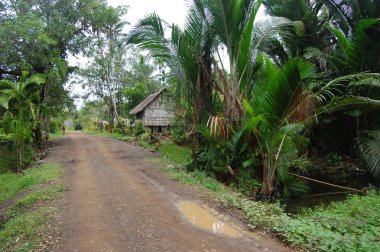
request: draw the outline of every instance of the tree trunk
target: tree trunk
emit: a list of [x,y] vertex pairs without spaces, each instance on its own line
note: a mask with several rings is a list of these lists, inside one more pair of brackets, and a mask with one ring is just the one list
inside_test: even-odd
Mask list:
[[20,172],[21,171],[22,163],[22,151],[21,142],[17,148],[17,172]]
[[261,194],[265,196],[265,198],[269,198],[273,193],[274,189],[274,184],[273,186],[275,179],[274,172],[273,168],[274,169],[270,155],[265,155],[265,157],[263,167],[263,180]]

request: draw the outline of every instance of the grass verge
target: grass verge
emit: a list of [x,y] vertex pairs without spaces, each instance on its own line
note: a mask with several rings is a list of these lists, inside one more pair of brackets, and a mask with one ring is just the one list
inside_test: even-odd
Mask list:
[[35,250],[40,243],[41,243],[46,231],[46,225],[58,211],[56,207],[42,207],[34,211],[26,212],[16,216],[5,223],[0,231],[0,251],[31,251]]
[[[191,150],[189,147],[185,146],[179,146],[174,143],[170,141],[164,141],[166,142],[161,142],[157,149],[158,153],[159,153],[171,161],[180,165],[185,166],[189,161],[191,154]],[[149,149],[156,149],[155,146],[143,141],[139,141],[139,144],[143,147]]]
[[292,217],[285,213],[282,206],[278,203],[274,203],[254,201],[248,198],[233,188],[228,187],[209,177],[202,171],[187,172],[182,168],[176,168],[172,164],[163,169],[166,174],[173,179],[186,184],[201,186],[211,192],[214,198],[218,200],[226,206],[233,206],[242,210],[250,223],[250,227],[261,227],[281,235],[286,241],[294,245],[300,246],[308,250],[313,251],[379,251],[380,245],[380,196],[378,192],[370,191],[368,195],[364,196],[355,195],[342,202],[336,202],[327,206],[323,206],[313,209],[305,209],[304,212]]
[[[61,173],[61,168],[55,164],[47,163],[29,170],[24,174],[15,174],[9,173],[0,175],[0,196],[1,198],[0,205],[4,212],[4,207],[8,207],[5,211],[5,223],[1,226],[0,233],[0,251],[31,251],[36,249],[46,238],[48,231],[48,223],[52,220],[54,215],[59,211],[50,202],[60,196],[62,192],[66,190],[66,187],[55,182],[47,184],[45,183],[59,177]],[[13,199],[12,205],[8,206],[6,204],[2,206],[1,205],[4,201],[15,197],[24,191],[23,197]]]
[[49,136],[49,141],[54,141],[52,140],[58,139],[64,136],[61,132],[57,133],[51,133]]
[[125,135],[118,133],[111,133],[107,131],[102,131],[104,132],[97,131],[83,130],[82,132],[86,133],[87,134],[100,135],[108,137],[112,137],[123,141],[131,141],[135,140],[136,137],[135,137],[131,135]]
[[33,192],[23,197],[15,202],[12,206],[7,209],[6,214],[7,219],[13,218],[14,217],[20,214],[30,207],[34,204],[41,201],[49,201],[53,200],[59,196],[62,192],[67,190],[67,189],[64,185],[60,184],[61,185],[54,185],[50,187]]
[[9,173],[0,174],[0,204],[6,200],[12,197],[18,193],[24,190],[28,189],[32,187],[46,182],[58,177],[62,171],[58,165],[50,163],[47,163],[28,170],[23,174],[19,174],[8,172]]

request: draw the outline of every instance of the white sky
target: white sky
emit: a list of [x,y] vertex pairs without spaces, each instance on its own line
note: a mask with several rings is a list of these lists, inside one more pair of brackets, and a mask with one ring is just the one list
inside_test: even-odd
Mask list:
[[144,18],[148,13],[156,12],[161,18],[169,23],[175,23],[183,27],[185,17],[188,9],[186,4],[184,0],[126,0],[122,1],[118,0],[107,0],[110,5],[115,7],[121,5],[125,5],[129,6],[128,11],[126,18],[127,20],[132,26],[136,24],[138,20]]
[[[128,32],[137,22],[139,20],[143,18],[148,14],[155,12],[164,20],[170,24],[175,23],[182,27],[184,26],[184,22],[186,17],[188,8],[187,5],[186,0],[108,0],[108,2],[111,6],[116,7],[122,5],[129,6],[127,14],[124,18],[131,24],[126,28],[125,32]],[[83,57],[74,58],[76,57],[69,56],[69,64],[73,66],[81,66],[86,65],[87,59]],[[75,85],[72,90],[74,94],[75,93],[83,94],[84,90],[82,89],[81,85]],[[263,8],[260,8],[256,21],[265,18],[265,16]],[[82,106],[84,101],[77,101],[77,106]],[[221,57],[225,57],[224,55]]]

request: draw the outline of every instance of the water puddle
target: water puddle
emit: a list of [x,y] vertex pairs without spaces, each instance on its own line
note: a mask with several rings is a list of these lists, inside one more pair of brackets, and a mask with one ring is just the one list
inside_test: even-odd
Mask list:
[[177,204],[179,209],[189,222],[190,222],[196,226],[214,233],[221,234],[236,238],[242,236],[242,233],[237,229],[219,219],[213,215],[211,210],[206,208],[202,207],[196,203],[188,201],[182,201]]

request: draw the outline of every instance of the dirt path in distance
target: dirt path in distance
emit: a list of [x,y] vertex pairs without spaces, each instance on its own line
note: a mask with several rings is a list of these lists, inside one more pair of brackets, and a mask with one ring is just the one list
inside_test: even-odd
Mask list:
[[[50,250],[61,251],[209,251],[291,251],[287,247],[257,234],[251,235],[244,231],[239,222],[233,218],[229,218],[227,225],[240,226],[241,235],[235,238],[202,229],[192,225],[179,210],[178,203],[184,200],[201,204],[202,198],[198,191],[190,186],[182,185],[169,179],[160,172],[164,164],[151,153],[141,148],[115,139],[78,133],[79,134],[68,134],[64,137],[54,141],[47,161],[59,163],[65,168],[65,179],[69,189],[59,204],[62,209],[59,227],[61,242]],[[217,228],[225,225],[218,223]]]

